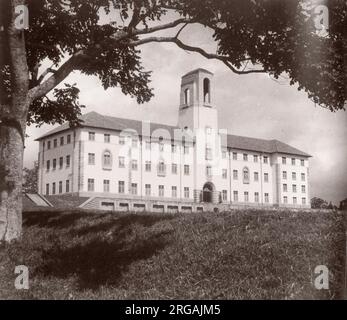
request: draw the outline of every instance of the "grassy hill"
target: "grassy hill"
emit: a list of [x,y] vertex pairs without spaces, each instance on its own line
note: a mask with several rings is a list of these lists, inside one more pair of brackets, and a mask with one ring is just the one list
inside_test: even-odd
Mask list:
[[[291,212],[287,211],[271,212],[250,210],[215,213],[175,215],[162,214],[88,213],[79,211],[63,212],[33,212],[24,214],[24,232],[22,242],[10,245],[0,244],[0,298],[59,299],[258,299],[342,299],[345,256],[345,229],[343,212]],[[22,264],[28,266],[30,273],[30,290],[14,290],[14,267]],[[314,269],[316,265],[326,265],[329,269],[329,290],[316,290],[313,284],[315,276]]]

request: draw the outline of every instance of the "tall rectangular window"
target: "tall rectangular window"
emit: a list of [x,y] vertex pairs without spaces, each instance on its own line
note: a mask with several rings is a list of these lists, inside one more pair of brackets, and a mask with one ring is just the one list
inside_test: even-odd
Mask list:
[[54,149],[55,148],[57,147],[57,139],[54,139],[53,142]]
[[46,170],[49,171],[50,169],[50,160],[47,160],[46,163]]
[[125,190],[125,182],[123,181],[118,181],[118,193],[123,194],[124,194]]
[[206,165],[206,174],[209,178],[210,177],[212,176],[212,168],[209,164],[207,167]]
[[295,184],[293,184],[292,187],[292,192],[296,193],[297,192],[297,188]]
[[94,191],[94,179],[90,178],[88,180],[88,191]]
[[146,172],[150,172],[151,170],[151,161],[146,161],[145,164],[145,170]]
[[282,164],[285,165],[286,165],[286,157],[282,157]]
[[259,192],[255,192],[254,195],[254,200],[257,204],[259,201]]
[[306,198],[302,198],[302,205],[306,205]]
[[176,153],[177,151],[177,146],[174,144],[172,144],[171,147],[171,151],[172,153]]
[[66,158],[66,166],[67,168],[70,167],[70,159],[71,159],[70,155],[67,155]]
[[243,159],[244,161],[248,161],[248,154],[243,154]]
[[69,193],[70,191],[70,181],[68,180],[66,180],[66,186],[65,190],[66,188],[66,193]]
[[106,143],[110,143],[110,134],[104,134],[104,142]]
[[121,135],[119,137],[119,145],[124,145],[125,143],[125,136]]
[[88,153],[88,164],[91,165],[95,165],[95,153]]
[[137,183],[131,183],[131,194],[133,195],[137,195]]
[[60,157],[59,160],[59,168],[62,169],[63,167],[63,157]]
[[264,164],[268,164],[268,156],[264,156],[263,159]]
[[60,145],[63,146],[64,144],[64,136],[60,137]]
[[296,164],[296,160],[297,159],[293,158],[291,160],[292,165],[295,165]]
[[56,168],[56,159],[53,159],[53,170],[57,169]]
[[269,193],[265,193],[264,195],[265,201],[265,203],[269,203]]
[[190,169],[189,165],[184,165],[184,175],[189,175],[190,173]]
[[222,190],[222,201],[227,201],[227,190]]
[[236,203],[238,200],[238,191],[233,191],[233,198]]
[[89,132],[88,135],[89,140],[91,141],[95,141],[95,132]]
[[293,204],[297,204],[297,198],[295,197],[293,197]]
[[268,173],[264,173],[264,182],[269,182],[269,174]]
[[62,181],[59,181],[59,193],[60,195],[63,191],[61,190],[63,189],[62,186]]
[[249,195],[248,191],[245,191],[244,194],[244,202],[249,202]]
[[258,162],[258,155],[255,155],[253,156],[254,162]]
[[305,181],[305,173],[301,173],[301,181]]
[[184,187],[184,198],[189,198],[189,187]]
[[305,163],[304,159],[301,159],[300,161],[302,167],[303,165],[304,167]]
[[52,194],[54,195],[56,192],[56,184],[54,181],[52,184]]
[[238,170],[233,170],[233,179],[236,180],[238,179]]
[[227,169],[222,169],[222,177],[223,179],[227,179]]
[[145,184],[145,194],[146,196],[150,196],[151,194],[151,185],[149,184]]
[[166,166],[164,162],[165,161],[161,161],[158,163],[157,170],[157,174],[160,176],[165,176],[166,174]]
[[51,149],[51,141],[48,141],[47,144],[47,149]]
[[206,160],[211,160],[212,158],[212,149],[210,147],[206,147],[205,156]]
[[287,192],[288,191],[287,184],[283,184],[283,192]]
[[177,164],[173,163],[172,164],[172,174],[177,174]]
[[282,177],[284,180],[287,179],[287,172],[285,171],[282,172]]
[[125,158],[123,157],[119,157],[119,168],[124,168],[125,166]]
[[173,198],[177,198],[177,186],[172,186],[171,190],[172,188],[172,196]]
[[110,180],[104,180],[103,183],[103,188],[104,192],[110,192]]
[[296,180],[296,172],[292,172],[292,180]]
[[237,160],[237,159],[238,155],[237,157],[237,152],[233,152],[233,160]]
[[49,184],[46,184],[46,195],[49,195]]
[[132,170],[137,171],[138,169],[138,164],[137,160],[132,160]]
[[160,185],[158,186],[159,192],[159,197],[164,197],[164,185]]
[[288,198],[289,197],[285,196],[283,198],[283,203],[286,204],[288,203]]
[[259,173],[258,172],[254,172],[254,180],[255,182],[259,181]]
[[306,188],[305,185],[302,185],[301,188],[301,192],[304,193],[306,192]]
[[70,144],[71,142],[71,136],[69,133],[67,136],[67,144]]

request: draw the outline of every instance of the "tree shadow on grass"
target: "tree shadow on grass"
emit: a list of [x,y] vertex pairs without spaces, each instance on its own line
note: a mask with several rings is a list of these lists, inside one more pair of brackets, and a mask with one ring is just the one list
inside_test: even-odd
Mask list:
[[171,240],[170,234],[174,231],[168,220],[173,217],[168,216],[158,216],[129,214],[105,221],[101,220],[92,225],[71,228],[68,233],[66,241],[50,248],[42,253],[42,262],[36,270],[39,276],[62,278],[60,279],[75,278],[79,290],[88,289],[96,290],[102,285],[117,285],[123,274],[133,262],[140,260],[147,259],[161,251]]

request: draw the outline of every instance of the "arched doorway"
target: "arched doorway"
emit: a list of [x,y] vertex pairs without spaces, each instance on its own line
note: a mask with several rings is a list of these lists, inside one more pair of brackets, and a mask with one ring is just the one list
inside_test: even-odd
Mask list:
[[212,194],[215,189],[213,183],[209,182],[208,182],[204,184],[203,189],[203,202],[212,202]]

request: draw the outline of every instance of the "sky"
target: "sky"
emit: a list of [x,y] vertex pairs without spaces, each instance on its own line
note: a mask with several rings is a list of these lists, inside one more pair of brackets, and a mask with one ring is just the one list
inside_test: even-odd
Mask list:
[[[74,72],[63,82],[76,83],[80,90],[80,103],[86,106],[82,113],[93,111],[106,115],[176,125],[178,113],[181,76],[196,68],[204,68],[214,73],[212,97],[219,116],[219,127],[227,130],[231,134],[268,139],[278,139],[311,155],[310,162],[310,197],[319,197],[337,204],[347,197],[347,142],[347,112],[341,111],[334,113],[315,105],[308,98],[305,92],[298,91],[296,86],[290,86],[287,79],[276,81],[265,74],[236,75],[221,62],[214,60],[208,60],[197,53],[186,52],[172,44],[164,43],[150,43],[140,47],[143,65],[146,70],[152,71],[151,82],[155,95],[149,103],[138,105],[136,100],[124,95],[119,88],[111,88],[105,91],[97,77],[82,75],[78,72]],[[209,52],[215,52],[216,48],[209,30],[198,25],[193,25],[185,28],[180,35],[180,39],[188,44],[200,46]],[[24,165],[31,168],[37,157],[39,143],[33,140],[54,127],[45,125],[39,128],[32,126],[28,128],[24,158]],[[166,35],[175,35],[174,31],[164,31]]]

